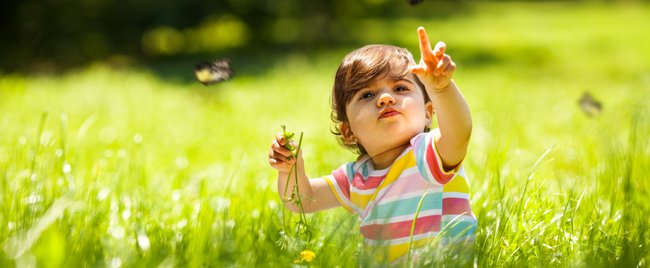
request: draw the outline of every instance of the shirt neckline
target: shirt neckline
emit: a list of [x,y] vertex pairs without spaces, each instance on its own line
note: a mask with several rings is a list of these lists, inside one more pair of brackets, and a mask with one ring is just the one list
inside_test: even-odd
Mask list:
[[374,169],[374,164],[370,158],[370,156],[366,154],[358,160],[357,159],[356,169],[362,171],[362,175],[365,175],[362,169],[366,167],[367,176],[361,176],[365,178],[372,176],[385,176],[388,172],[393,166],[396,161],[404,156],[408,152],[411,150],[413,145],[411,140],[406,148],[400,153],[392,164],[387,167],[383,169],[377,170]]

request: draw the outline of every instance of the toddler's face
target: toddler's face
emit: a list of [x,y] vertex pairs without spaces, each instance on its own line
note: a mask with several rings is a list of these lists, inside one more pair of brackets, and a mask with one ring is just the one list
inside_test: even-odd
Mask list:
[[350,130],[360,144],[365,148],[369,155],[375,155],[405,144],[413,137],[423,131],[424,127],[430,122],[433,110],[431,102],[425,104],[423,92],[416,83],[413,73],[406,76],[397,78],[391,75],[385,75],[375,80],[366,87],[356,92],[347,105],[347,114]]

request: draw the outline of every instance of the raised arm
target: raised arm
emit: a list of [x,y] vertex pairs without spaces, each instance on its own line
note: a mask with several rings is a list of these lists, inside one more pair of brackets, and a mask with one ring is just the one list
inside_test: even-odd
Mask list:
[[305,172],[304,163],[301,152],[298,153],[298,159],[294,158],[289,150],[284,147],[286,141],[282,132],[278,132],[272,144],[268,159],[270,166],[278,170],[278,192],[283,203],[289,210],[297,213],[301,210],[291,200],[292,189],[296,183],[295,173],[290,171],[292,167],[297,161],[297,171],[298,177],[297,179],[298,189],[301,196],[304,212],[309,213],[329,208],[340,206],[340,204],[330,189],[328,183],[323,179],[309,179]]
[[471,134],[472,126],[471,114],[467,103],[461,93],[452,79],[456,66],[449,55],[445,54],[446,44],[442,42],[438,42],[433,50],[423,27],[417,28],[421,55],[420,63],[410,68],[424,84],[435,109],[440,135],[436,140],[436,147],[444,165],[445,171],[455,167],[464,159]]

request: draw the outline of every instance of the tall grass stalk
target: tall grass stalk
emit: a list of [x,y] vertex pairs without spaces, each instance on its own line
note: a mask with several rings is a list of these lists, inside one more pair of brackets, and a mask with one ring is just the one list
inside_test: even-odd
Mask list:
[[418,203],[418,205],[414,214],[410,230],[409,237],[408,253],[407,258],[406,267],[411,267],[412,257],[413,251],[412,253],[413,247],[412,249],[413,243],[413,237],[418,216],[423,204],[423,202],[427,194],[426,188],[423,194]]

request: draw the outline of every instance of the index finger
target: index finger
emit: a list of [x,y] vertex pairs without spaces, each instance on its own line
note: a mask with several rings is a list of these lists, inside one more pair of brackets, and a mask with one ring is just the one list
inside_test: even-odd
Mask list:
[[421,26],[417,28],[418,35],[420,47],[421,57],[423,58],[432,57],[433,55],[431,48],[431,44],[430,43],[424,27]]

